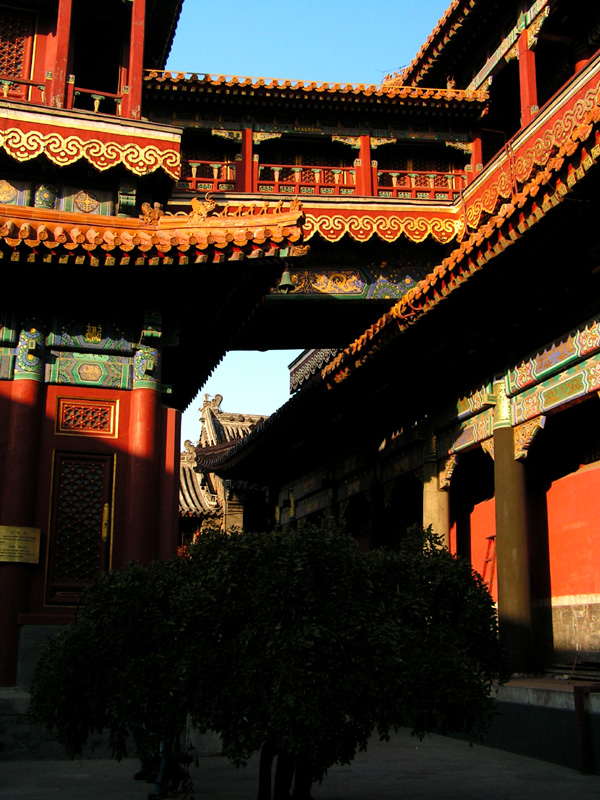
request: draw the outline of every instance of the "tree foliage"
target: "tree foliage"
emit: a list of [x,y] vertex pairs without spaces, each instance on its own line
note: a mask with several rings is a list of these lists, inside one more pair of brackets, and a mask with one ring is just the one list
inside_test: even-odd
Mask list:
[[359,553],[355,541],[330,524],[274,533],[206,534],[190,551],[189,557],[143,567],[134,565],[99,578],[86,595],[76,624],[48,643],[37,670],[32,691],[33,716],[54,727],[60,740],[75,754],[93,730],[109,729],[115,756],[124,754],[126,732],[141,719],[151,731],[174,729],[189,714],[196,725],[221,732],[226,754],[239,764],[268,741],[275,750],[312,764],[315,778],[320,778],[332,763],[348,763],[376,729],[382,737],[399,725],[410,725],[419,736],[434,729],[468,731],[485,722],[490,710],[489,691],[499,676],[500,653],[494,607],[485,586],[469,565],[451,556],[430,532],[414,533],[397,552]]

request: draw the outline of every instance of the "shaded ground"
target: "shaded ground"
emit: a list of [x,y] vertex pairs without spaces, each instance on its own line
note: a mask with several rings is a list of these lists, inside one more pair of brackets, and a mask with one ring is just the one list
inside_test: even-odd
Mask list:
[[[312,790],[315,800],[477,800],[596,800],[600,797],[600,776],[583,776],[571,769],[493,749],[434,735],[420,743],[403,730],[389,743],[374,742],[366,754],[360,754],[351,766],[332,768],[323,783]],[[119,763],[99,759],[78,762],[62,761],[0,761],[0,797],[4,800],[137,800],[144,800],[153,786],[131,780],[139,762],[131,758]],[[200,767],[192,769],[196,800],[254,800],[257,793],[258,761],[254,758],[246,769],[238,770],[222,757],[205,756],[200,759]]]

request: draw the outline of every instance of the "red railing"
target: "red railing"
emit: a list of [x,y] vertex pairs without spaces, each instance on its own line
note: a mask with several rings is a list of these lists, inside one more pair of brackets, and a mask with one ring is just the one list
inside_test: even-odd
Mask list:
[[179,184],[198,192],[215,191],[231,191],[235,190],[236,172],[236,165],[232,162],[220,162],[191,159],[183,163],[183,175]]
[[379,197],[387,197],[403,199],[416,199],[449,200],[455,199],[467,185],[466,172],[460,171],[452,172],[383,170],[377,170],[377,193]]
[[0,89],[3,99],[12,99],[27,102],[31,102],[31,88],[37,88],[41,94],[41,104],[45,104],[46,92],[46,84],[21,78],[0,74]]
[[[354,168],[343,167],[259,164],[255,162],[252,192],[274,194],[329,195],[340,196],[356,194],[356,174]],[[467,175],[464,171],[449,172],[385,170],[378,170],[376,196],[414,200],[451,200],[456,198],[467,185]],[[184,163],[183,176],[179,185],[197,191],[232,191],[236,190],[236,163],[190,159]]]
[[312,195],[355,195],[355,168],[339,167],[276,165],[270,164],[258,165],[258,192],[265,193],[297,194]]
[[[78,100],[82,95],[90,98],[92,102],[94,112],[100,112],[120,116],[121,114],[121,106],[123,95],[114,93],[74,86],[75,76],[69,75],[67,83],[67,90],[66,109],[74,109],[78,107]],[[115,103],[113,109],[109,110],[106,104],[102,104],[107,100]]]

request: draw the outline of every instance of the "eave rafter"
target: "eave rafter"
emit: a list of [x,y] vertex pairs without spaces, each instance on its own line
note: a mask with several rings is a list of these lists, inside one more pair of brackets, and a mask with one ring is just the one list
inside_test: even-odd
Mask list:
[[285,258],[303,255],[309,249],[302,245],[302,211],[300,202],[290,204],[291,208],[286,211],[282,205],[270,207],[267,202],[257,213],[242,206],[238,210],[230,208],[231,216],[217,209],[212,199],[204,203],[193,199],[191,214],[162,215],[149,209],[140,220],[111,217],[95,218],[91,215],[68,213],[0,204],[0,257],[14,261],[89,264],[93,266],[134,264],[139,265],[215,263],[277,257]]

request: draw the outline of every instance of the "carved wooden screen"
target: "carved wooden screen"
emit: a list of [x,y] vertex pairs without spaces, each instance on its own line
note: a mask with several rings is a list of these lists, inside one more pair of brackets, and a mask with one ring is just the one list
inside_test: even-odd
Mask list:
[[[14,78],[26,80],[30,78],[31,62],[35,24],[35,14],[30,11],[25,11],[12,7],[0,6],[0,79]],[[16,83],[5,83],[0,86],[2,90],[1,98],[6,92],[11,99],[27,99],[29,90],[27,85]]]
[[108,569],[111,543],[113,457],[109,455],[95,455],[67,453],[56,453],[55,458],[52,497],[47,585],[47,600],[53,603],[74,604],[87,584],[100,572]]

